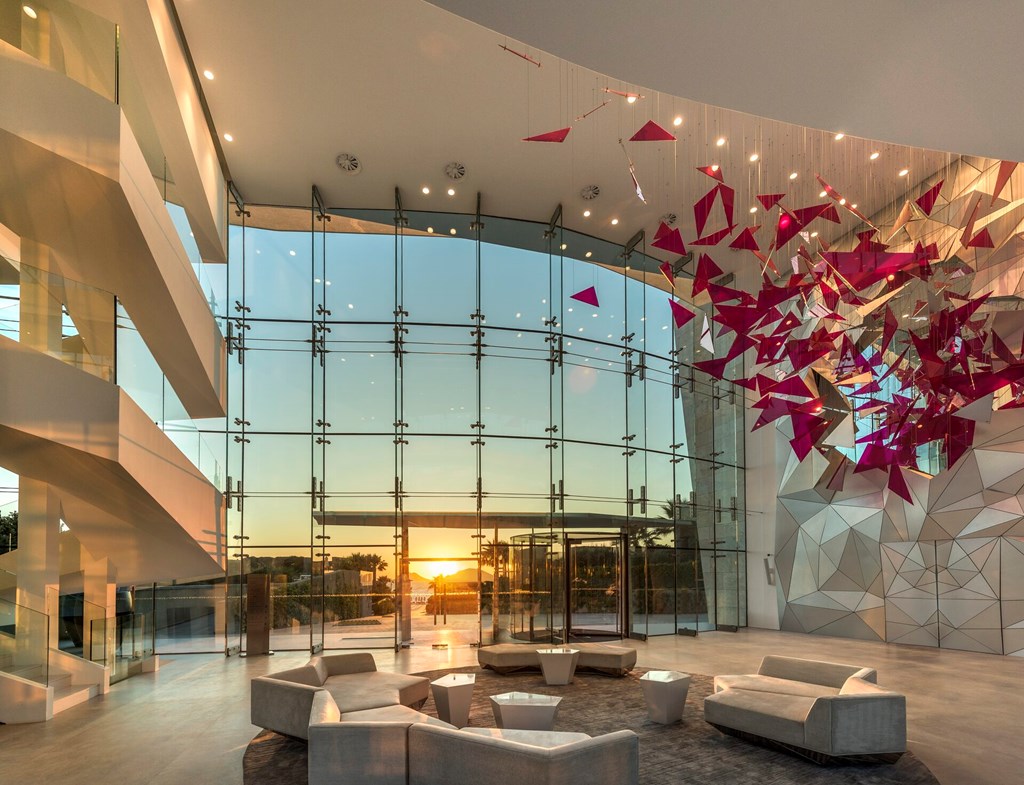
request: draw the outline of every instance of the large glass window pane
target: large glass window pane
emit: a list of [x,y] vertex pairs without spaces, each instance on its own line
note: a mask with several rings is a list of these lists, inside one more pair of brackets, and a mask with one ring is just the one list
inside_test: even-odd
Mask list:
[[402,241],[403,286],[404,290],[403,304],[410,322],[452,323],[468,323],[468,316],[476,310],[476,241],[467,239],[407,236]]
[[395,366],[393,350],[393,328],[389,325],[350,325],[333,323],[327,340],[328,353],[325,358],[325,395],[327,430],[336,433],[393,433],[395,418]]
[[244,535],[250,538],[246,544],[247,548],[269,545],[309,546],[311,529],[311,500],[308,496],[246,496],[244,500]]
[[301,493],[310,491],[312,472],[312,448],[310,435],[270,435],[249,433],[246,438],[250,440],[246,446],[245,487],[245,493]]
[[309,232],[288,232],[246,228],[244,235],[245,251],[245,303],[253,315],[261,318],[310,320],[312,316],[312,297],[314,282],[312,278],[312,242]]
[[404,396],[403,417],[411,433],[475,433],[471,425],[477,421],[476,361],[468,344],[468,331],[454,328],[415,327],[410,329],[406,344],[407,352],[403,358],[402,377]]
[[326,307],[331,313],[329,321],[391,321],[395,305],[395,236],[391,234],[327,234],[326,242],[325,278],[323,282]]
[[623,375],[612,370],[600,370],[587,364],[572,364],[567,361],[563,369],[564,423],[562,431],[563,438],[618,446],[622,449],[625,434],[625,381]]

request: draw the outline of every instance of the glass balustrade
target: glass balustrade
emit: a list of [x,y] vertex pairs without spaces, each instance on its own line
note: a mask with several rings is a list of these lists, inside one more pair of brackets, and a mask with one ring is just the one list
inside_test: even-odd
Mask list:
[[49,617],[45,614],[4,599],[0,599],[0,671],[43,684],[48,684],[49,666]]

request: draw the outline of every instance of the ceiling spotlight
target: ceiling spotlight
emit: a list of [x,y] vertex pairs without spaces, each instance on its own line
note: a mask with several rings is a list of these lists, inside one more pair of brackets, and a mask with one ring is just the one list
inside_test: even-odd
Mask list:
[[450,230],[450,234],[454,236],[457,233],[455,228],[451,228]]
[[431,233],[430,234],[434,233],[434,229],[432,226],[428,226],[426,229],[427,233]]
[[839,141],[843,139],[845,135],[843,132],[839,132],[834,135],[834,139],[835,141]]
[[214,74],[211,70],[207,69],[203,71],[203,75],[207,80],[211,80],[211,81],[215,78]]
[[874,151],[869,157],[870,160],[875,160],[879,157],[880,153],[878,151]]
[[846,204],[846,200],[845,198],[841,198],[839,201],[839,203],[840,205],[845,206]]
[[454,196],[455,194],[455,189],[453,188],[448,188],[447,191],[448,196]]
[[724,137],[719,137],[716,142],[716,146],[720,146],[719,147],[723,146],[726,142],[726,138]]
[[37,19],[38,15],[34,8],[28,5],[23,5],[23,11],[29,18],[33,19]]
[[718,164],[712,164],[711,167],[711,171],[713,172],[717,172],[720,168]]
[[586,259],[587,258],[591,258],[592,254],[592,252],[591,251],[587,251],[585,254]]
[[633,104],[637,101],[638,97],[639,96],[631,94],[626,96],[627,103],[632,104]]
[[679,115],[675,117],[673,121],[673,125],[677,127],[681,126],[683,122],[683,116]]
[[224,140],[228,142],[233,142],[234,138],[232,134],[228,133],[224,133],[223,136]]
[[613,225],[613,226],[618,224],[619,222],[620,221],[616,218],[612,218],[610,223]]
[[759,155],[756,153],[754,153],[749,156],[749,160],[751,163],[755,162],[759,159]]
[[899,171],[898,176],[902,177],[907,175],[909,173],[909,169],[905,168],[904,168]]
[[894,274],[890,274],[887,276],[887,280],[891,282],[895,280],[895,276]]
[[561,243],[560,249],[564,251],[565,250],[567,249],[567,244],[563,243],[562,245]]
[[811,239],[817,237],[819,233],[816,231],[815,231],[810,234]]
[[798,173],[796,172],[791,172],[789,176],[789,180],[794,180],[798,178]]
[[858,205],[855,203],[851,205],[852,210],[853,209],[857,209]]
[[823,190],[819,194],[819,198],[823,198],[827,196],[827,192]]
[[757,212],[757,208],[756,206],[752,206],[749,210],[750,213],[755,213]]
[[592,212],[588,209],[583,211],[583,217],[586,218],[590,217],[591,213]]
[[424,195],[429,195],[430,193],[430,188],[426,186],[423,186],[421,190]]

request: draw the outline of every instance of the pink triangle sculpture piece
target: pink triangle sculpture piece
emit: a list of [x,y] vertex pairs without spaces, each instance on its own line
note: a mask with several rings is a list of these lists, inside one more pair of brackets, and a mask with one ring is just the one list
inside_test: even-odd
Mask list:
[[656,123],[650,119],[646,124],[639,129],[628,141],[676,141],[676,137]]
[[669,299],[669,302],[673,319],[676,329],[681,328],[695,317],[694,313],[684,307],[673,299]]
[[571,299],[596,307],[600,307],[597,293],[595,287],[592,286],[571,295]]
[[537,135],[524,138],[523,141],[532,142],[545,142],[560,143],[564,141],[571,130],[571,126],[565,128]]

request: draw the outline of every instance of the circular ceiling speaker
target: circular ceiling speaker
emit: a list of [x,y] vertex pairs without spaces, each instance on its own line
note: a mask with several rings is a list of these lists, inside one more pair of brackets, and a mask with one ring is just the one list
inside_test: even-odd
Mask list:
[[581,188],[580,193],[581,198],[587,201],[595,199],[600,195],[600,187],[597,185],[588,185]]
[[458,181],[464,178],[466,174],[466,167],[462,163],[453,161],[447,164],[444,169],[445,175],[450,179],[454,181]]
[[669,212],[661,216],[660,221],[665,224],[669,226],[673,226],[677,223],[678,218],[677,214]]
[[353,154],[347,153],[340,153],[336,159],[337,166],[348,175],[356,175],[361,172],[362,166],[360,159]]

